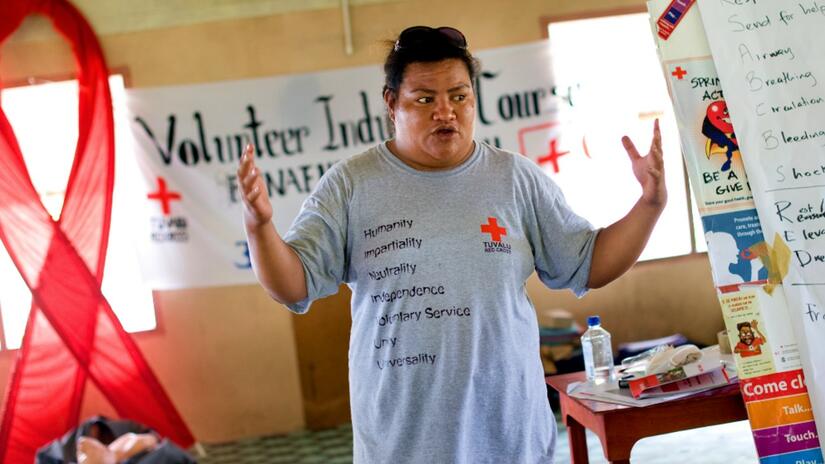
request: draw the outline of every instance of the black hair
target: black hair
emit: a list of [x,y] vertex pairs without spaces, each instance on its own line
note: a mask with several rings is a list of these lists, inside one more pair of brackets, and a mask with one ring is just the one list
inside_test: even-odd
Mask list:
[[408,46],[399,46],[398,40],[389,42],[390,50],[384,63],[385,81],[382,93],[391,92],[393,96],[397,97],[407,66],[412,63],[419,62],[436,62],[448,59],[459,59],[464,63],[468,71],[471,82],[474,81],[480,70],[479,61],[471,54],[467,48],[458,46],[448,37],[434,30],[424,41],[418,41]]
[[746,327],[750,328],[752,327],[750,322],[742,322],[737,324],[737,330],[740,331],[741,331],[742,328]]

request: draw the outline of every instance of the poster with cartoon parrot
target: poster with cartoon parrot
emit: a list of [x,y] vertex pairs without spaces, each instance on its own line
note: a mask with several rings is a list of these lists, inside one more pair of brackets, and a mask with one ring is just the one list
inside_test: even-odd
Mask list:
[[692,161],[687,164],[688,174],[695,193],[699,213],[706,214],[722,211],[749,209],[754,207],[750,186],[747,180],[738,143],[728,112],[721,85],[711,58],[707,57],[666,63],[674,111],[679,125],[682,148],[686,158]]
[[714,155],[724,155],[724,161],[721,165],[720,172],[730,171],[734,155],[739,155],[739,149],[731,122],[726,103],[724,99],[719,100],[713,101],[707,105],[706,115],[702,124],[702,133],[707,139],[705,146],[705,154],[709,160]]

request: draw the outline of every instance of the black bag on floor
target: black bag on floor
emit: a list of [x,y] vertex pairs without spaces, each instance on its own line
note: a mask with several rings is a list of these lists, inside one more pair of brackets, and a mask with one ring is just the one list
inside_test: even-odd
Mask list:
[[[49,443],[38,450],[35,460],[35,464],[77,464],[77,442],[80,437],[92,437],[107,446],[120,436],[128,433],[145,434],[154,432],[141,424],[126,420],[113,420],[101,416],[97,416],[84,422],[78,427],[68,432],[62,437]],[[145,451],[117,464],[196,464],[195,460],[188,454],[174,444],[165,439],[160,441],[156,447],[149,451]]]

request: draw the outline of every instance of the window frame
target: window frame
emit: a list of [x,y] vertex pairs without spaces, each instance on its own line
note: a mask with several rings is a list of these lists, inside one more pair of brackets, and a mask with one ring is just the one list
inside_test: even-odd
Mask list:
[[[544,15],[539,18],[539,25],[542,39],[549,40],[549,27],[552,23],[626,15],[632,14],[649,13],[645,6],[627,6],[594,10],[589,11],[554,15]],[[684,180],[686,204],[686,212],[688,220],[691,251],[686,254],[660,258],[656,258],[635,262],[635,266],[681,259],[686,256],[707,255],[707,251],[698,251],[696,236],[703,235],[703,230],[697,230],[697,227],[701,227],[701,220],[697,223],[692,212],[694,201],[690,186],[689,177],[684,159],[684,154],[680,151],[682,171]]]
[[[0,89],[0,103],[2,100],[2,92],[11,89],[36,85],[76,80],[76,73],[67,72],[35,75],[2,82]],[[152,296],[152,310],[155,322],[154,328],[132,332],[126,331],[130,336],[139,339],[156,334],[161,335],[167,332],[160,316],[158,290],[151,290]],[[122,66],[108,67],[108,78],[119,74],[123,81],[123,89],[127,90],[133,87],[131,73],[128,67]],[[8,347],[6,331],[2,316],[0,316],[0,354],[14,352],[22,348],[22,338],[20,347],[12,348]],[[5,249],[5,245],[0,242],[0,246]],[[25,337],[25,328],[22,336]],[[26,325],[28,327],[28,315]],[[117,137],[117,130],[114,135]]]

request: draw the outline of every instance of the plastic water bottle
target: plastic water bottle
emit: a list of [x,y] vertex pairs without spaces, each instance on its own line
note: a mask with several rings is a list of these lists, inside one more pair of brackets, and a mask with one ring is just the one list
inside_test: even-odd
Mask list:
[[587,318],[588,328],[581,338],[581,343],[583,351],[586,375],[588,382],[595,385],[615,381],[615,370],[614,366],[610,333],[600,326],[600,316],[591,316]]

